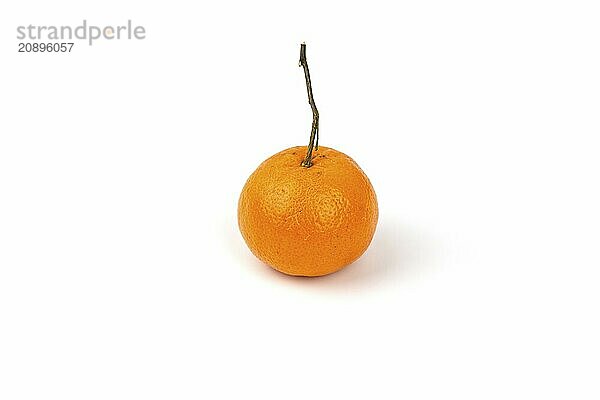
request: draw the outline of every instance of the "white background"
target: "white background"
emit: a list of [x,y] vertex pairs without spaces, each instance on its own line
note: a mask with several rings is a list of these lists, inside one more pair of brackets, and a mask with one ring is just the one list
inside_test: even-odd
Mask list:
[[[600,11],[594,1],[503,1],[317,2],[151,2],[111,0],[86,4],[76,1],[4,1],[0,18],[0,399],[29,399],[367,398],[377,399],[599,399],[600,167]],[[379,198],[380,220],[372,246],[358,262],[335,275],[314,279],[286,277],[261,264],[250,254],[237,230],[237,197],[248,175],[268,156],[287,147],[307,144],[311,117],[298,58],[301,41],[306,41],[316,100],[321,114],[321,143],[351,155],[371,178]],[[96,25],[142,24],[148,33],[145,41],[77,42],[70,54],[17,54],[17,25],[79,25],[84,18]]]

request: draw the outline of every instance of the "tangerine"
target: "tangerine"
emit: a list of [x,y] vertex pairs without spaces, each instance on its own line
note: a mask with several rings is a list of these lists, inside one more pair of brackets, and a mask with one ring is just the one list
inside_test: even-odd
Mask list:
[[332,148],[318,147],[319,114],[315,104],[306,56],[306,46],[303,42],[300,49],[300,64],[304,71],[309,103],[313,114],[309,145],[305,147],[293,147],[282,151],[265,160],[249,177],[240,195],[238,206],[238,222],[241,233],[249,248],[255,256],[278,271],[291,275],[308,276],[321,276],[335,272],[359,258],[367,249],[374,235],[378,218],[378,208],[376,196],[368,177],[350,157]]
[[315,154],[310,168],[300,166],[308,148],[304,146],[286,149],[270,157],[260,165],[248,179],[240,195],[238,207],[238,222],[241,233],[252,253],[262,261],[277,270],[290,275],[319,276],[335,272],[359,258],[365,251],[373,238],[378,218],[378,207],[375,193],[368,178],[356,163],[348,156],[334,149],[322,147]]

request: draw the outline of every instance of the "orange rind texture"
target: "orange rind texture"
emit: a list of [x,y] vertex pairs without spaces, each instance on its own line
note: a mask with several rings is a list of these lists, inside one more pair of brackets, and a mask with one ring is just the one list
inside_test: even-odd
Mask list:
[[336,272],[359,258],[367,249],[374,235],[378,218],[378,207],[375,192],[367,176],[349,156],[330,148],[320,147],[313,155],[313,165],[308,168],[300,166],[307,152],[306,145],[283,150],[264,161],[249,177],[240,195],[238,207],[238,221],[241,234],[254,255],[269,266],[285,274],[301,276],[321,276]]

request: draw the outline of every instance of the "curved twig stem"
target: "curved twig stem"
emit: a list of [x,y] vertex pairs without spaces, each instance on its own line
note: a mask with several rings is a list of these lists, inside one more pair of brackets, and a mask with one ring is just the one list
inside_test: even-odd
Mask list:
[[312,166],[312,157],[313,149],[318,151],[319,123],[319,113],[314,101],[310,76],[309,70],[306,57],[306,43],[301,43],[299,66],[303,67],[308,95],[308,100],[312,110],[313,118],[309,142],[306,156],[301,165],[308,168]]

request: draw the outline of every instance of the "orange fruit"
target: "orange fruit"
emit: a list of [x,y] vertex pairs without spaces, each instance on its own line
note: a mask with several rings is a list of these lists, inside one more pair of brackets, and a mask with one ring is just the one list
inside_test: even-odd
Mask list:
[[375,192],[367,176],[350,157],[334,149],[321,147],[312,156],[312,163],[309,168],[302,165],[307,151],[306,145],[283,150],[264,161],[249,177],[240,195],[238,206],[238,223],[243,238],[254,255],[268,265],[285,274],[305,276],[320,276],[335,272],[359,258],[365,251],[373,238],[378,218],[378,208]]
[[373,238],[378,218],[378,208],[375,193],[369,179],[350,157],[334,149],[318,146],[319,128],[319,115],[313,96],[311,80],[306,57],[306,44],[301,44],[299,65],[303,68],[309,102],[313,116],[309,145],[305,147],[293,147],[282,151],[265,160],[249,177],[240,195],[238,206],[238,222],[241,233],[252,253],[258,258],[278,271],[291,275],[308,276],[321,276],[335,272],[359,258],[365,251]]

